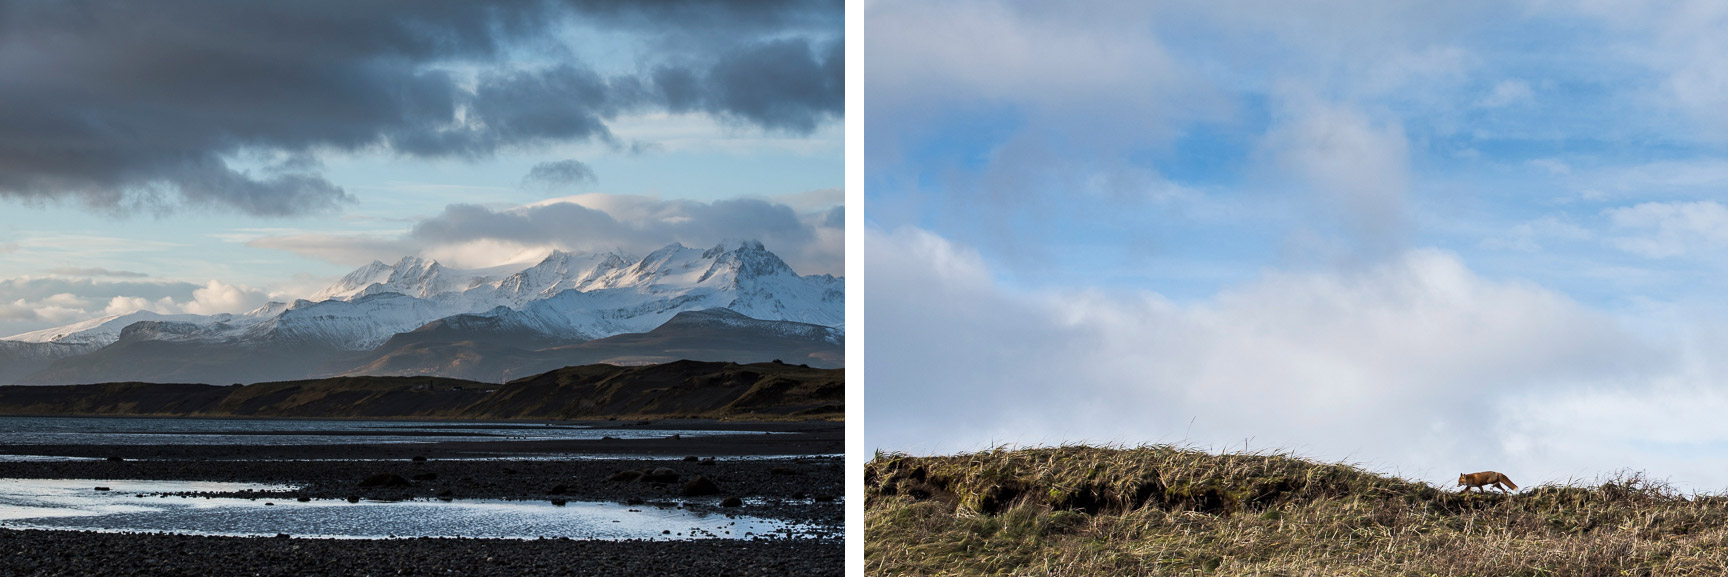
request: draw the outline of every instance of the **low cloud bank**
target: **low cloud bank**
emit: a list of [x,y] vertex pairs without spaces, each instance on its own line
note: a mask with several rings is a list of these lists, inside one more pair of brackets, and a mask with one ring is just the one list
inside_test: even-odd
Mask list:
[[1717,417],[1728,404],[1728,392],[1716,386],[1728,372],[1708,361],[1728,338],[1676,328],[1669,334],[1635,333],[1617,318],[1532,283],[1483,278],[1450,252],[1411,249],[1373,266],[1345,271],[1271,272],[1199,302],[1177,303],[1149,291],[1018,291],[999,286],[978,253],[920,229],[867,230],[866,321],[870,331],[867,443],[873,448],[921,453],[974,450],[997,444],[1053,444],[1069,442],[1187,443],[1219,450],[1282,449],[1321,459],[1347,460],[1440,482],[1462,470],[1500,469],[1527,483],[1592,479],[1624,469],[1642,470],[1692,490],[1728,489],[1728,426]]

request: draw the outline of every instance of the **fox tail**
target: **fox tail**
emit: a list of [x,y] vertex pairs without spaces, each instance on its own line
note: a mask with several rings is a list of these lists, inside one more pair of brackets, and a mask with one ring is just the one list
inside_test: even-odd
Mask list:
[[1501,474],[1500,480],[1502,481],[1512,489],[1517,491],[1518,486],[1507,477]]

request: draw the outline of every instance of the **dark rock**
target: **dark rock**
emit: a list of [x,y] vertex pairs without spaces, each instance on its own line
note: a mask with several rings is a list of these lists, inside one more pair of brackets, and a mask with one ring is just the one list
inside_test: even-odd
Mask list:
[[422,473],[414,475],[412,478],[417,481],[431,481],[437,479],[437,474],[428,472],[429,473]]
[[716,494],[719,492],[719,488],[714,482],[703,476],[698,476],[683,485],[682,492],[683,496],[699,496]]
[[614,474],[607,479],[609,481],[620,482],[618,481],[626,482],[639,480],[643,475],[643,471],[625,470]]
[[556,506],[560,506],[561,507],[567,505],[567,500],[560,498],[551,499],[551,503]]
[[833,502],[837,499],[835,496],[826,494],[819,494],[814,497],[815,502]]
[[716,464],[714,457],[709,457],[704,459],[699,464],[707,466],[712,466]]
[[311,498],[306,496],[302,496],[297,498],[298,503],[299,502],[310,502]]
[[110,488],[105,486],[97,486],[93,488],[96,491],[110,491]]
[[114,456],[110,456],[105,460],[112,462],[122,462],[126,460],[122,457]]
[[683,461],[688,462],[694,462],[699,461],[699,458],[693,455],[689,456],[683,457]]
[[636,497],[631,497],[626,500],[626,505],[641,505],[645,503],[643,499]]
[[680,474],[670,468],[661,467],[653,470],[643,475],[641,479],[644,482],[671,483],[679,480]]
[[357,503],[360,501],[360,497],[351,495],[345,499],[350,503]]
[[560,484],[554,486],[546,492],[549,494],[554,495],[560,495],[565,494],[568,490],[568,486],[564,484]]
[[735,497],[728,497],[720,503],[720,507],[740,507],[743,505],[741,498]]
[[289,534],[285,533],[278,533],[275,537],[275,538],[282,539],[288,539],[292,537]]
[[414,462],[426,462],[428,459],[424,456],[415,456],[410,459]]
[[376,487],[403,487],[413,485],[410,481],[398,475],[389,473],[383,473],[369,477],[360,483],[359,487],[363,488]]

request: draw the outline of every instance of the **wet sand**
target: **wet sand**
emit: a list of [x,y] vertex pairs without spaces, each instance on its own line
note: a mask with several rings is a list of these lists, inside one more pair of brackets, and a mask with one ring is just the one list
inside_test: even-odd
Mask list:
[[[296,485],[300,489],[282,494],[221,495],[321,499],[471,499],[586,500],[683,505],[689,509],[733,512],[817,524],[832,538],[785,541],[720,540],[688,543],[652,542],[460,540],[460,547],[422,539],[389,541],[150,536],[148,542],[195,552],[166,561],[145,549],[120,546],[136,536],[65,531],[0,531],[0,574],[79,574],[81,567],[137,567],[140,575],[260,573],[265,574],[438,573],[459,567],[457,574],[542,575],[666,574],[671,575],[838,575],[842,573],[843,459],[831,456],[843,451],[843,424],[828,422],[755,423],[673,420],[593,424],[616,427],[753,431],[742,434],[658,439],[448,441],[430,434],[427,443],[302,446],[210,445],[0,445],[0,454],[93,457],[103,460],[0,462],[0,478],[230,481]],[[677,477],[657,481],[623,480],[620,472],[664,469]],[[266,557],[308,551],[305,564],[248,564]],[[713,492],[689,497],[684,486],[699,475],[713,484]],[[732,496],[746,502],[742,507],[721,507]],[[614,559],[615,564],[592,565],[595,558]],[[368,485],[367,480],[396,478]]]

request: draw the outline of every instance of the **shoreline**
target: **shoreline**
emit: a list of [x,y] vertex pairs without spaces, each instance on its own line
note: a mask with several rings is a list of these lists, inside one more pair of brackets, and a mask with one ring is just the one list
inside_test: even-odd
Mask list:
[[[70,574],[137,566],[139,575],[176,574],[444,574],[446,568],[473,575],[602,575],[632,573],[675,575],[840,575],[844,572],[843,535],[844,422],[769,422],[665,419],[633,421],[558,421],[553,426],[592,425],[615,428],[752,431],[752,433],[656,439],[450,441],[426,434],[427,442],[318,445],[0,445],[0,454],[102,459],[0,462],[0,478],[48,479],[229,481],[292,485],[293,491],[208,496],[383,501],[466,499],[606,501],[765,517],[820,526],[829,537],[772,540],[626,541],[407,538],[386,540],[236,537],[0,528],[0,550],[14,552],[0,563],[4,574]],[[616,479],[620,472],[671,468],[678,478],[664,482]],[[699,475],[715,484],[711,494],[685,496],[684,484]],[[364,487],[369,478],[391,475],[401,481]],[[743,507],[721,507],[730,496],[747,502]],[[438,420],[450,424],[480,424],[476,421]],[[592,566],[595,558],[608,559],[611,565]],[[198,554],[167,554],[162,551],[204,551]]]

